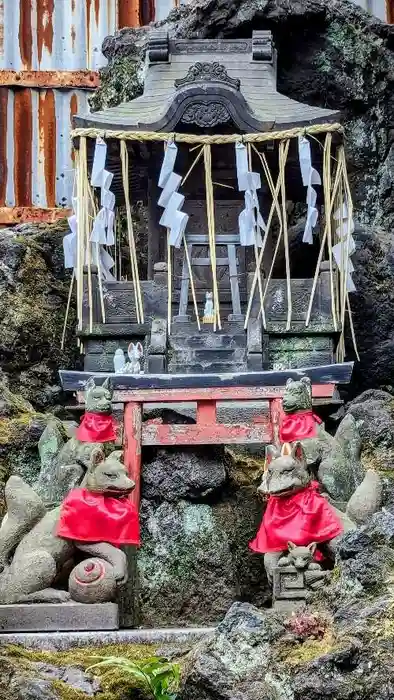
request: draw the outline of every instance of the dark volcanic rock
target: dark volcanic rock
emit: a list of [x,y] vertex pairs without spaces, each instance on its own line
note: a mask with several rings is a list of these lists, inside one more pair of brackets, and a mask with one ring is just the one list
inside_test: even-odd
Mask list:
[[142,491],[143,497],[149,500],[168,501],[175,501],[183,499],[192,500],[202,500],[216,492],[224,486],[226,481],[226,472],[223,462],[214,455],[208,456],[206,450],[191,449],[184,450],[159,450],[154,461],[144,464],[142,476]]
[[4,485],[11,473],[19,475],[32,486],[39,473],[41,465],[37,445],[50,417],[44,414],[39,414],[34,411],[33,406],[20,395],[11,392],[6,375],[0,371],[0,516],[2,516],[5,508],[4,497]]
[[261,519],[261,507],[251,490],[242,489],[215,502],[206,503],[182,500],[160,502],[143,499],[141,508],[142,546],[138,553],[140,622],[149,626],[159,626],[206,624],[216,624],[234,601],[238,599],[250,601],[257,605],[265,605],[271,596],[265,574],[263,556],[255,554],[249,550],[248,543],[255,535]]
[[[352,294],[352,304],[361,362],[355,371],[355,384],[358,389],[390,384],[394,368],[394,256],[392,232],[394,217],[394,27],[380,22],[348,0],[291,0],[234,0],[230,3],[219,0],[201,0],[173,11],[161,26],[168,27],[171,34],[181,38],[250,37],[253,30],[268,29],[272,31],[278,54],[278,89],[289,97],[314,105],[341,110],[346,132],[346,145],[349,173],[355,203],[356,219],[355,237],[358,249],[355,256],[357,294]],[[94,95],[99,108],[139,94],[143,49],[151,28],[139,30],[125,29],[104,41],[104,50],[109,62],[105,72],[103,88]],[[121,79],[131,61],[132,68],[130,81]]]
[[83,692],[87,697],[95,695],[100,689],[100,683],[98,679],[84,672],[81,668],[69,666],[63,667],[40,662],[32,665],[32,667],[44,678],[61,681],[72,690]]
[[372,469],[380,473],[383,484],[383,498],[382,505],[394,513],[394,397],[390,392],[379,390],[367,390],[347,405],[346,412],[355,418],[362,441],[362,448],[361,461],[365,469]]
[[223,621],[217,628],[212,638],[203,642],[191,653],[181,693],[181,700],[258,700],[258,698],[275,698],[275,681],[270,679],[269,671],[272,661],[272,643],[278,640],[286,632],[284,627],[274,614],[259,610],[248,604],[235,603],[230,609]]
[[218,622],[236,597],[236,584],[235,569],[230,548],[230,536],[215,516],[211,506],[207,504],[194,504],[183,501],[176,503],[163,503],[156,508],[150,502],[143,500],[141,506],[142,540],[143,544],[138,554],[139,589],[141,624],[157,627],[169,625],[198,624],[210,624]]
[[386,512],[376,513],[367,526],[342,537],[331,582],[315,599],[310,601],[307,611],[291,615],[270,610],[264,610],[240,603],[233,605],[211,638],[201,642],[190,652],[183,676],[180,700],[319,700],[331,698],[342,700],[388,700],[394,696],[394,665],[392,653],[394,638],[394,619],[392,591],[394,559],[394,516]]
[[382,591],[387,582],[387,578],[394,564],[394,515],[388,512],[377,512],[365,527],[348,533],[342,537],[338,550],[338,562],[342,575],[342,583],[350,591],[362,590],[374,593]]
[[49,680],[41,679],[38,676],[34,677],[26,671],[21,670],[16,664],[5,656],[0,655],[0,697],[9,700],[59,700],[59,696],[52,688],[52,684]]
[[373,389],[366,391],[359,395],[346,406],[346,413],[350,413],[358,422],[358,427],[363,443],[363,448],[369,444],[375,448],[381,445],[386,450],[392,447],[394,436],[393,430],[394,426],[394,397],[390,392]]
[[70,281],[70,274],[64,270],[62,240],[67,228],[62,224],[55,225],[23,225],[0,231],[0,366],[9,378],[11,388],[33,404],[36,409],[43,410],[58,402],[60,394],[58,371],[60,367],[74,367],[77,357],[77,353],[74,333],[75,315],[71,308],[65,350],[61,351],[61,338]]

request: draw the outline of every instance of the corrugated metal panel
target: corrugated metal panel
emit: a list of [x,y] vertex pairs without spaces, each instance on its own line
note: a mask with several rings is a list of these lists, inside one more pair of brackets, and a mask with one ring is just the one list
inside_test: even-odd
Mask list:
[[0,98],[0,144],[6,140],[5,158],[0,157],[0,174],[4,172],[4,178],[0,178],[0,206],[20,206],[59,207],[69,205],[71,198],[73,175],[72,146],[70,136],[72,115],[79,111],[84,111],[88,109],[87,101],[89,93],[84,90],[61,90],[8,89],[2,88]]
[[[18,87],[12,83],[16,78],[12,72],[9,87],[0,88],[0,207],[41,207],[48,208],[70,206],[73,172],[72,152],[70,138],[71,118],[74,113],[87,111],[89,91],[70,87],[88,83],[81,83],[81,78],[75,73],[68,89],[59,89],[59,82],[45,84],[46,75],[34,76],[25,84],[31,86],[31,80],[37,80],[37,86],[46,84],[47,88]],[[165,18],[176,3],[175,0],[88,0],[0,0],[0,70],[19,73],[18,79],[25,81],[27,74],[22,71],[51,71],[56,78],[56,71],[62,71],[64,77],[67,71],[96,71],[107,63],[100,50],[104,38],[115,32],[118,27],[135,25]]]
[[2,47],[0,44],[0,68],[8,70],[78,70],[85,69],[96,70],[106,63],[101,51],[102,40],[109,34],[113,34],[117,27],[118,0],[0,0],[0,21],[4,27]]
[[383,21],[387,21],[387,5],[386,0],[352,0],[364,9]]

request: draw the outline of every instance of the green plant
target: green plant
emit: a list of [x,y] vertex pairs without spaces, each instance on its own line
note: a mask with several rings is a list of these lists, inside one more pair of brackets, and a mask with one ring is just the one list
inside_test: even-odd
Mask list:
[[158,657],[153,657],[136,662],[124,657],[110,656],[112,657],[92,657],[92,660],[97,658],[98,662],[89,667],[86,671],[91,671],[96,669],[105,670],[101,677],[104,679],[112,675],[115,670],[122,672],[126,675],[132,676],[135,681],[141,684],[142,689],[147,691],[154,700],[176,700],[177,695],[176,690],[178,686],[180,676],[179,665],[174,663],[170,663]]

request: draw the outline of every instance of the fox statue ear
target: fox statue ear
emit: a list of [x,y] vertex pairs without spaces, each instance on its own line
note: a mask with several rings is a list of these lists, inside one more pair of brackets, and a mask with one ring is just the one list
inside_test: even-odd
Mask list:
[[275,445],[267,445],[265,451],[266,463],[268,464],[274,459],[275,459],[280,456],[280,452]]
[[114,459],[118,461],[123,462],[123,450],[116,450],[112,452],[111,452],[108,458]]
[[308,548],[310,551],[313,556],[316,550],[317,544],[314,542],[310,544]]
[[98,465],[99,464],[105,460],[105,455],[103,449],[100,447],[95,447],[92,451],[90,459],[90,469],[95,469]]
[[109,391],[111,391],[111,386],[110,377],[107,377],[101,386],[105,389]]
[[84,387],[85,392],[89,392],[96,387],[96,385],[93,377],[90,377],[85,384]]
[[290,444],[289,443],[285,443],[282,445],[281,452],[281,456],[290,456],[292,453],[292,448]]
[[291,452],[291,456],[295,459],[300,462],[305,462],[305,455],[301,442],[297,441],[292,445]]
[[137,342],[136,346],[135,347],[140,356],[142,357],[143,353],[143,348],[141,342]]
[[292,542],[289,541],[287,544],[288,550],[290,552],[295,549],[297,545]]

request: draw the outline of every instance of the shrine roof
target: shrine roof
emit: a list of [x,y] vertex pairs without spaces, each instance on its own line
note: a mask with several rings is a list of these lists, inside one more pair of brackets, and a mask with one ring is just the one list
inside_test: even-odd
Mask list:
[[276,55],[270,31],[254,32],[251,39],[224,40],[220,39],[169,39],[167,34],[157,33],[152,35],[146,51],[146,69],[143,95],[134,99],[101,111],[74,117],[74,125],[78,127],[132,131],[174,131],[178,123],[188,127],[213,128],[220,132],[220,126],[232,122],[241,133],[280,130],[299,126],[338,121],[339,113],[334,111],[304,104],[289,98],[277,91],[276,68]]

